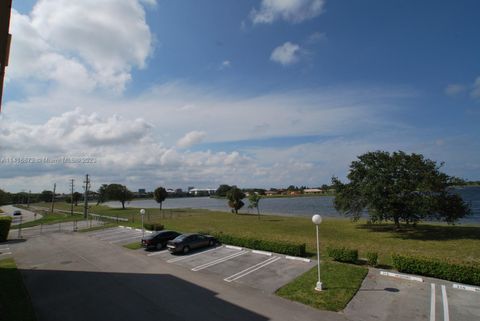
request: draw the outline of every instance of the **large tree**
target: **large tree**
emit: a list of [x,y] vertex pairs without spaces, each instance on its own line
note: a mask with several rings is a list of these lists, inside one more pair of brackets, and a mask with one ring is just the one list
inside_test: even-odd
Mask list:
[[51,191],[45,190],[41,192],[40,196],[40,200],[44,202],[51,202],[53,198],[53,192]]
[[233,209],[236,214],[238,214],[238,210],[242,208],[244,206],[244,202],[241,200],[245,198],[245,194],[237,187],[233,187],[227,192],[226,196],[228,200],[228,205]]
[[127,202],[133,199],[133,193],[125,186],[118,184],[111,184],[107,186],[106,191],[106,195],[108,199],[120,201],[122,205],[122,209],[125,209],[125,202]]
[[98,193],[97,204],[98,205],[107,201],[107,196],[106,192],[108,185],[109,184],[102,184],[98,190],[97,193]]
[[82,194],[78,192],[74,192],[73,195],[73,200],[72,200],[75,206],[78,206],[78,201],[82,198]]
[[408,223],[416,223],[425,219],[436,219],[452,223],[470,213],[470,208],[461,198],[458,194],[453,193],[449,188],[456,179],[439,171],[443,164],[438,165],[433,161],[425,158],[419,154],[407,154],[401,151],[392,153],[377,151],[359,156],[357,161],[352,162],[348,176],[350,183],[344,184],[336,178],[332,178],[333,185],[336,190],[334,205],[337,210],[357,220],[367,210],[371,222],[388,221],[393,221],[398,229],[401,221]]
[[8,204],[10,201],[10,197],[9,193],[6,192],[0,189],[0,206],[3,205]]
[[215,194],[218,196],[222,197],[226,197],[227,196],[227,192],[232,188],[232,186],[225,184],[221,184],[217,189]]
[[154,194],[154,198],[159,205],[160,210],[162,210],[162,204],[168,196],[168,193],[165,188],[161,187],[159,187],[155,189]]

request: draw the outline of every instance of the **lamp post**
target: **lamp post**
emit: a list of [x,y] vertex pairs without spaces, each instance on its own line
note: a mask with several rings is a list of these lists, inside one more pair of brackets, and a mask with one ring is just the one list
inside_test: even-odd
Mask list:
[[318,291],[322,291],[322,285],[320,277],[320,261],[319,242],[319,225],[320,225],[322,221],[322,217],[320,215],[316,214],[312,216],[312,221],[316,226],[316,230],[317,250],[318,270],[318,280],[316,284],[315,290]]
[[141,216],[142,228],[142,240],[144,237],[144,232],[145,234],[144,227],[144,221],[145,209],[141,209],[140,212]]

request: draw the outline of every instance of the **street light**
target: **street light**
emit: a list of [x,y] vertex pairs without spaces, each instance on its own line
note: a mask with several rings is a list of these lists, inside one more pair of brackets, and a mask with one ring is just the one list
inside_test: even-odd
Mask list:
[[320,280],[320,261],[319,242],[319,226],[322,222],[322,218],[320,215],[316,214],[312,216],[312,221],[316,226],[316,232],[317,246],[317,250],[318,270],[318,281],[316,284],[315,290],[318,291],[322,291],[322,284]]
[[144,230],[144,221],[145,209],[141,209],[140,211],[142,224],[142,239],[143,239],[145,231]]

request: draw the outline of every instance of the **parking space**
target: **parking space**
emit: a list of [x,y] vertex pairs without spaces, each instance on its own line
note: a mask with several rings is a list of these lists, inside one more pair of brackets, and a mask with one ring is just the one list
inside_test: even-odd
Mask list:
[[12,256],[12,254],[10,246],[9,247],[8,243],[4,243],[6,244],[0,244],[0,260],[8,258]]
[[[136,242],[140,242],[142,237],[143,233],[141,229],[136,229],[128,227],[122,227],[118,227],[105,229],[100,231],[96,231],[87,233],[88,236],[95,238],[99,240],[113,244],[123,245]],[[153,232],[145,231],[145,235]]]
[[208,273],[214,275],[225,282],[233,284],[237,283],[247,285],[270,293],[312,268],[316,264],[307,259],[287,257],[283,255],[224,245],[213,248],[209,248],[186,255],[172,255],[167,250],[156,252],[146,253],[147,256],[156,258],[170,264],[178,265],[195,273]]
[[360,289],[344,311],[351,320],[368,320],[372,319],[393,320],[422,320],[429,321],[470,320],[478,320],[480,313],[480,288],[455,284],[451,282],[437,279],[412,276],[394,273],[388,273],[372,269],[363,283]]

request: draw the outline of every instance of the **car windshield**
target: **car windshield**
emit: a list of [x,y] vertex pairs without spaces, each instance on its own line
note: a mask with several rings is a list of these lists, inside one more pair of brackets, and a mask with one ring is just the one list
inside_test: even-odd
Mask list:
[[182,235],[177,236],[174,240],[178,241],[182,241],[188,237],[189,235],[184,234]]

